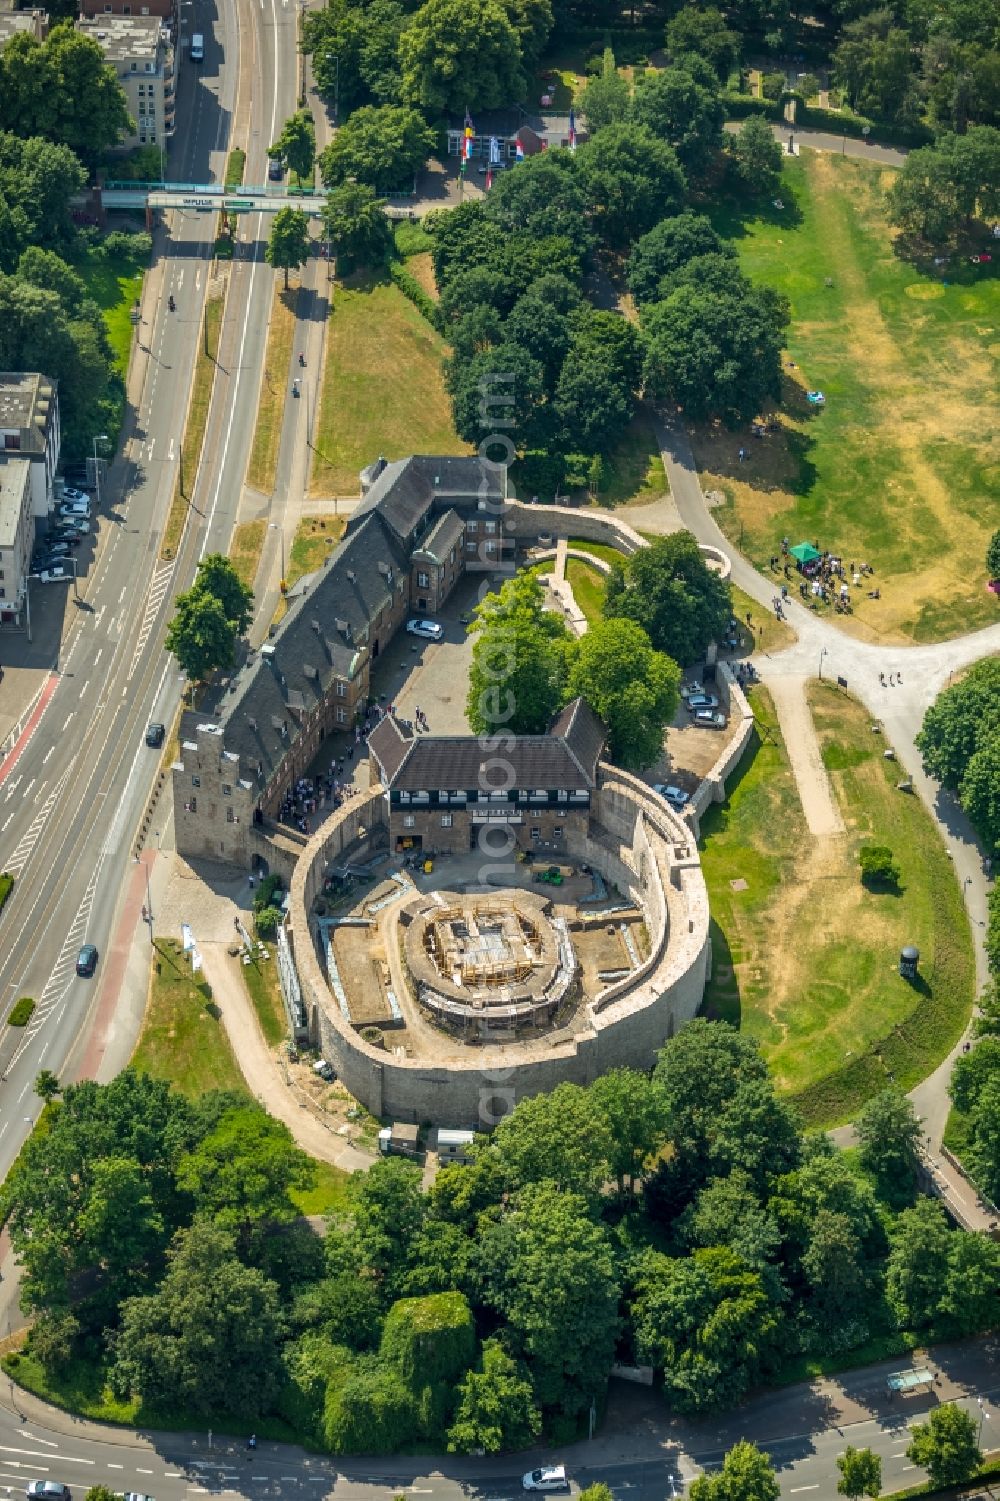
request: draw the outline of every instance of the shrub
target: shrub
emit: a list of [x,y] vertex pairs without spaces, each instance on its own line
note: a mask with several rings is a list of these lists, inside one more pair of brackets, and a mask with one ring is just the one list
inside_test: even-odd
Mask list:
[[444,1292],[421,1297],[401,1299],[393,1304],[386,1318],[380,1347],[382,1357],[396,1367],[413,1390],[420,1391],[429,1386],[454,1386],[472,1364],[475,1357],[476,1338],[471,1310],[464,1294],[457,1292]]
[[401,219],[394,227],[394,237],[397,254],[404,259],[410,256],[431,251],[434,240],[419,222]]
[[778,101],[785,91],[786,83],[784,74],[775,72],[762,75],[761,88],[765,100]]
[[104,239],[100,247],[103,254],[109,257],[122,258],[138,262],[148,262],[152,253],[152,236],[144,232],[130,233],[122,231],[112,231]]
[[1,911],[14,885],[14,877],[6,871],[0,874],[0,909]]
[[391,1454],[412,1443],[418,1432],[419,1416],[416,1401],[397,1370],[374,1357],[359,1357],[341,1384],[331,1382],[327,1391],[323,1423],[323,1435],[327,1449],[334,1454]]
[[264,940],[272,940],[275,936],[282,917],[281,911],[277,907],[269,906],[255,912],[254,922],[257,937]]
[[26,996],[20,998],[13,1007],[8,1017],[8,1023],[13,1026],[25,1026],[29,1020],[35,1008],[35,1000]]
[[225,182],[226,187],[235,187],[243,184],[246,159],[246,152],[242,148],[236,147],[230,151],[227,162]]
[[869,889],[880,887],[894,887],[899,884],[900,870],[894,859],[892,850],[888,847],[876,845],[864,845],[860,852],[861,882]]
[[284,890],[284,880],[279,874],[271,874],[261,879],[256,891],[253,904],[255,911],[262,911],[267,908],[279,905],[281,896]]
[[433,299],[401,262],[395,261],[389,263],[389,273],[393,282],[435,329],[439,328],[439,311]]
[[385,1048],[385,1043],[382,1031],[378,1026],[371,1025],[360,1028],[360,1035],[363,1041],[374,1047]]

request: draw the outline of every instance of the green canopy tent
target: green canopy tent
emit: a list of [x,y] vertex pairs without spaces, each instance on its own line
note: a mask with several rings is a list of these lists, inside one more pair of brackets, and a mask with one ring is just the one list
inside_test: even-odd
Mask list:
[[802,542],[790,548],[790,554],[802,565],[818,560],[821,556],[820,551],[807,542]]

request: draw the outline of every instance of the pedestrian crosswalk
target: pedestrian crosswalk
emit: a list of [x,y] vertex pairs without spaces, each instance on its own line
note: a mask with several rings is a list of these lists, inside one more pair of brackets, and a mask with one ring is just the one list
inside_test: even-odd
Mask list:
[[174,561],[160,565],[154,570],[132,660],[128,674],[128,680],[132,678],[152,631],[161,605],[171,583],[175,567]]

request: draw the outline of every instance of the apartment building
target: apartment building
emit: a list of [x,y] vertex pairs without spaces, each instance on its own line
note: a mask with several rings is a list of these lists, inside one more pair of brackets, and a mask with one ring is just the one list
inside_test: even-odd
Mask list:
[[77,29],[98,43],[109,66],[113,67],[126,95],[130,114],[135,124],[135,132],[121,141],[121,149],[126,150],[142,145],[161,145],[175,130],[176,98],[176,73],[175,52],[169,27],[155,14],[117,14],[105,12],[95,16],[83,15],[77,22]]
[[31,506],[32,467],[28,459],[8,459],[0,464],[0,626],[20,627],[22,623],[30,562],[34,543],[35,521]]
[[56,383],[44,375],[26,372],[0,372],[0,467],[12,460],[26,460],[30,467],[31,512],[34,517],[46,516],[52,507],[53,483],[60,456],[61,433]]

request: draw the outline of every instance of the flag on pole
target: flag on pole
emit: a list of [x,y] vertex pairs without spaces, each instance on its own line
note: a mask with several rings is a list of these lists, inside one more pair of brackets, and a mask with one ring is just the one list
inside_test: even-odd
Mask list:
[[487,171],[486,182],[486,188],[487,192],[492,188],[493,182],[493,171],[492,164],[490,164]]
[[575,112],[571,105],[569,115],[569,146],[570,150],[575,152],[576,148],[576,131]]
[[491,165],[499,163],[501,159],[500,146],[497,136],[494,135],[490,137],[489,146],[489,161]]
[[470,114],[467,108],[465,115],[464,126],[464,140],[463,144],[464,152],[464,161],[468,162],[471,158],[474,133],[474,125]]

